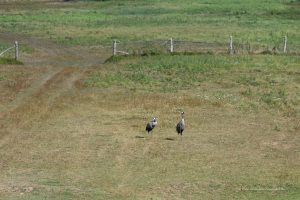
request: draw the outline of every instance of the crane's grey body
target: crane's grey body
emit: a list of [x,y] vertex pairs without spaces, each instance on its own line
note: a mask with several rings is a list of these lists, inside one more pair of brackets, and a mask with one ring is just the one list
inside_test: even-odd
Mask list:
[[184,112],[181,112],[181,118],[179,122],[176,126],[176,130],[179,136],[180,134],[182,137],[182,134],[185,128],[184,116]]
[[147,130],[148,134],[154,129],[157,124],[157,120],[158,119],[154,118],[148,123],[147,122],[146,128],[146,132]]

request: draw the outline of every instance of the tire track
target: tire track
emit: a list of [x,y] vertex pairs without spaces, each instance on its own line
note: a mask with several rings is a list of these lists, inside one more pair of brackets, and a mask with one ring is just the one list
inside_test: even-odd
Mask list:
[[47,67],[48,69],[46,73],[45,73],[33,82],[30,87],[17,94],[16,98],[5,107],[0,110],[0,148],[5,142],[4,137],[9,134],[13,134],[31,125],[35,121],[40,119],[49,114],[55,105],[59,104],[67,93],[76,89],[75,84],[79,79],[83,77],[86,71],[89,67],[101,62],[98,55],[88,53],[81,49],[74,49],[74,47],[67,47],[53,43],[47,40],[37,39],[28,36],[24,36],[15,34],[10,34],[0,33],[1,40],[9,41],[17,39],[21,41],[25,44],[34,48],[34,53],[31,55],[27,55],[24,59],[25,67],[28,66]]

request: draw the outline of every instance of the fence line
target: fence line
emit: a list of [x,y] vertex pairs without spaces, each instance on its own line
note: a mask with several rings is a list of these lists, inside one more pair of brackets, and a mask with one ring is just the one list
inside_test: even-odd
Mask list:
[[12,46],[1,52],[0,51],[0,56],[4,55],[4,54],[12,49],[15,49],[15,60],[18,60],[19,56],[19,46],[17,41],[15,41],[14,46]]
[[239,40],[230,35],[228,41],[220,42],[194,41],[175,40],[173,37],[167,40],[140,41],[124,42],[114,40],[113,45],[113,55],[123,54],[121,55],[130,55],[134,54],[138,55],[149,54],[172,53],[227,53],[232,55],[235,54],[250,54],[273,53],[283,53],[300,54],[300,46],[295,49],[289,48],[287,41],[287,36],[284,36],[284,41],[279,43],[279,42],[272,45],[262,44],[261,43],[239,42]]

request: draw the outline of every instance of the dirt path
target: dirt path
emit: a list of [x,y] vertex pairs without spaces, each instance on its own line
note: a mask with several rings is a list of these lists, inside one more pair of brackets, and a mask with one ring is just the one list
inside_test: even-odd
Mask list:
[[29,55],[23,54],[20,59],[24,62],[25,66],[38,67],[46,67],[47,69],[45,73],[34,81],[31,86],[23,91],[18,93],[15,99],[7,105],[4,109],[0,110],[0,138],[2,138],[14,129],[18,129],[30,125],[31,122],[47,114],[60,98],[68,92],[75,90],[75,85],[76,81],[82,78],[88,68],[92,66],[99,66],[104,60],[99,58],[99,55],[86,48],[68,47],[54,43],[50,41],[21,35],[13,34],[0,33],[0,41],[10,42],[15,40],[19,41],[20,45],[26,45],[34,49],[33,53]]
[[104,63],[109,55],[105,55],[105,51],[106,53],[108,49],[98,48],[93,49],[88,47],[74,46],[67,46],[60,44],[58,44],[48,40],[29,36],[12,33],[0,33],[0,42],[13,43],[14,41],[18,41],[20,47],[27,46],[34,49],[32,54],[25,54],[20,51],[20,60],[27,65],[39,66],[43,66],[48,65],[62,67],[66,66],[81,67],[87,68],[86,67],[100,64]]

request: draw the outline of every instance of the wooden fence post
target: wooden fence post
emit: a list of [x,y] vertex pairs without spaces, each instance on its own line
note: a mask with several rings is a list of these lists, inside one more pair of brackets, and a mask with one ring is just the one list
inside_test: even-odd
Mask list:
[[283,52],[286,53],[287,51],[287,36],[285,36],[284,39],[284,47]]
[[19,50],[18,43],[19,42],[15,41],[15,60],[18,60],[19,54]]
[[230,54],[233,54],[233,42],[232,35],[230,35]]
[[114,57],[117,53],[117,42],[115,39],[113,42],[113,55]]
[[173,53],[174,51],[174,49],[173,38],[170,38],[170,52]]

